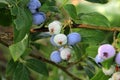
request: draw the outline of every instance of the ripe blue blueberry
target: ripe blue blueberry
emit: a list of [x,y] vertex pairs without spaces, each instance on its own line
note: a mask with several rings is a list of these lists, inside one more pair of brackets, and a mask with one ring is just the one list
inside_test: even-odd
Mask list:
[[97,55],[95,58],[95,62],[98,64],[104,61],[101,57]]
[[105,44],[101,45],[98,49],[98,56],[99,56],[103,59],[107,59],[113,57],[115,54],[115,49],[112,45],[108,44]]
[[53,46],[57,46],[55,42],[54,41],[54,36],[56,35],[52,35],[50,39],[50,41]]
[[37,12],[37,10],[35,9],[30,9],[30,12],[33,14]]
[[120,65],[120,51],[116,56],[115,61],[116,63]]
[[81,41],[81,37],[79,33],[73,32],[75,33],[72,33],[68,34],[67,39],[68,37],[68,45],[74,45],[79,42]]
[[54,63],[58,63],[62,61],[61,57],[60,56],[60,52],[58,51],[53,51],[50,56],[51,61],[56,62]]
[[33,24],[38,25],[39,25],[45,21],[46,17],[44,13],[43,12],[39,12],[34,14],[33,15]]
[[31,10],[35,10],[40,7],[41,7],[41,4],[39,0],[30,0],[30,2],[28,4],[28,8]]

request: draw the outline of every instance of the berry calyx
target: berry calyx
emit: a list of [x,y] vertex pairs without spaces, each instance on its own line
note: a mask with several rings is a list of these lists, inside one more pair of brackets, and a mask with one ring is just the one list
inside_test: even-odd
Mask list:
[[66,35],[62,34],[57,34],[56,36],[55,34],[54,41],[57,46],[62,46],[66,44],[67,43],[67,39]]
[[71,49],[69,48],[65,48],[60,51],[60,55],[63,60],[69,60],[71,56]]
[[67,39],[68,37],[68,45],[74,45],[79,42],[81,41],[81,37],[79,33],[74,32],[69,34],[68,33]]
[[55,21],[51,22],[48,26],[48,27],[50,34],[59,34],[61,30],[62,27],[61,22],[57,21]]
[[113,57],[115,54],[115,49],[112,45],[108,44],[105,44],[101,45],[98,49],[98,56],[99,56],[103,59],[107,59]]
[[54,63],[58,63],[62,61],[61,57],[60,56],[60,52],[58,51],[53,51],[50,56],[51,61],[56,62]]

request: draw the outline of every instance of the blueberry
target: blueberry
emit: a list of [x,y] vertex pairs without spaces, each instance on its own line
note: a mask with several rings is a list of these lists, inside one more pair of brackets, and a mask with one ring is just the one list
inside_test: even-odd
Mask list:
[[45,21],[46,17],[44,13],[43,12],[39,12],[34,14],[33,15],[33,24],[38,25],[39,25]]
[[115,61],[116,63],[120,65],[120,51],[116,56]]
[[62,46],[66,44],[67,42],[67,36],[63,34],[57,34],[56,36],[55,34],[54,41],[57,46]]
[[60,55],[63,60],[69,60],[71,56],[71,49],[69,48],[62,48],[60,51]]
[[30,0],[30,2],[28,4],[28,8],[31,10],[35,10],[40,7],[41,7],[41,4],[39,0]]
[[97,55],[95,58],[95,62],[98,64],[104,61],[101,57]]
[[111,80],[120,80],[120,72],[115,72],[112,76]]
[[68,45],[74,45],[79,42],[81,41],[81,37],[79,33],[73,32],[75,33],[72,33],[68,34],[67,39],[68,37]]
[[56,21],[51,22],[48,26],[49,32],[52,34],[59,34],[61,30],[62,27],[61,22],[54,20]]
[[113,57],[115,54],[115,50],[113,46],[109,44],[105,44],[101,45],[98,49],[98,56],[99,56],[103,59],[107,59]]
[[54,63],[58,63],[62,61],[61,57],[60,56],[60,52],[58,51],[53,51],[50,56],[51,61],[56,62]]
[[37,13],[37,10],[35,9],[30,9],[30,11],[32,14]]
[[54,36],[56,35],[52,35],[50,39],[50,41],[53,46],[57,46],[55,42],[54,41]]

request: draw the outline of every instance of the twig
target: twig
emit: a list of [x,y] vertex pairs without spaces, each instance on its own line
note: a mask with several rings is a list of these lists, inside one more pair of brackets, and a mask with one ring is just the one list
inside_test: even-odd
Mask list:
[[99,26],[95,26],[83,24],[73,24],[73,27],[71,28],[80,28],[93,29],[98,30],[109,31],[113,32],[116,31],[120,32],[120,28],[118,27],[107,27]]
[[0,43],[6,46],[7,47],[9,47],[9,44],[8,44],[0,39]]
[[74,65],[76,65],[82,61],[82,57],[81,59],[75,62],[72,62],[67,65],[66,69],[68,69]]
[[41,56],[37,56],[32,54],[30,56],[38,59],[42,61],[50,64],[55,66],[63,71],[68,75],[74,80],[83,80],[74,75],[69,72],[66,68],[67,67],[64,67],[49,60]]
[[[116,32],[114,31],[120,32],[120,28],[118,27],[110,27],[96,26],[84,24],[74,24],[73,23],[72,28],[84,28],[82,29],[86,28],[84,29],[89,29],[100,30],[107,31]],[[48,28],[41,28],[39,29],[31,29],[31,33],[38,32],[44,32],[48,31]]]
[[85,55],[83,55],[78,61],[69,63],[66,68],[67,69],[68,69],[73,66],[78,64],[84,60],[85,60],[87,56]]

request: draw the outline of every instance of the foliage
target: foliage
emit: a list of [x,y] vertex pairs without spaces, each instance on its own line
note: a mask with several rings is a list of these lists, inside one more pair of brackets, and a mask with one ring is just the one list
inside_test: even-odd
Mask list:
[[[0,0],[0,24],[1,26],[6,28],[7,30],[7,27],[12,26],[13,30],[13,36],[14,36],[12,44],[6,47],[5,46],[4,41],[2,41],[1,36],[1,31],[0,34],[0,50],[4,51],[0,53],[0,55],[5,56],[5,59],[1,60],[1,57],[0,58],[0,71],[0,76],[1,80],[5,80],[3,79],[10,80],[42,80],[40,79],[47,80],[54,80],[52,79],[59,80],[72,80],[70,79],[77,80],[98,80],[96,79],[103,80],[103,79],[107,80],[111,77],[109,76],[104,74],[101,67],[105,67],[103,68],[109,69],[111,65],[115,65],[116,67],[116,64],[114,60],[115,56],[102,62],[101,64],[102,66],[96,63],[94,59],[98,52],[98,47],[102,44],[111,44],[116,48],[116,52],[119,52],[120,50],[119,42],[120,38],[119,37],[120,25],[119,20],[120,22],[120,11],[119,13],[120,5],[120,1],[118,0],[90,0],[82,1],[77,5],[76,6],[72,4],[69,0],[39,0],[42,4],[40,8],[36,9],[39,11],[43,11],[46,15],[46,20],[45,22],[40,24],[41,25],[34,25],[33,22],[33,15],[27,6],[29,0]],[[59,20],[63,24],[61,33],[68,34],[72,32],[76,32],[80,34],[82,38],[81,42],[75,45],[71,46],[72,48],[72,58],[68,61],[63,61],[60,63],[55,63],[50,60],[49,60],[51,52],[59,48],[55,47],[54,47],[50,44],[49,40],[51,35],[48,32],[48,24],[54,20]],[[7,66],[4,66],[3,62],[4,62],[8,61]],[[6,69],[2,71],[3,66]]]

